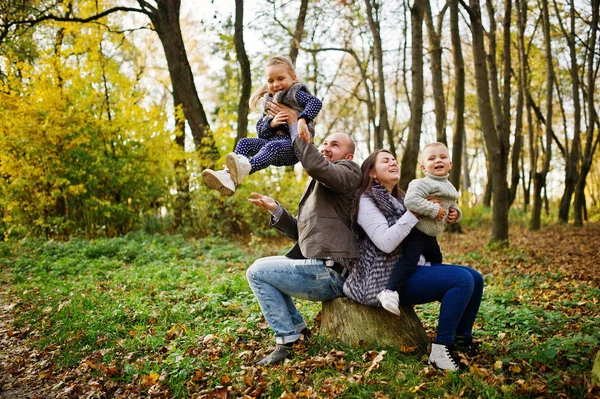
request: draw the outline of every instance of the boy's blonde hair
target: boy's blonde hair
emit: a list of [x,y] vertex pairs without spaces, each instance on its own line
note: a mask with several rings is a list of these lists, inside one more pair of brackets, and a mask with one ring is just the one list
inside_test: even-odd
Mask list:
[[[288,71],[292,76],[295,75],[295,69],[293,64],[289,58],[281,55],[270,57],[265,64],[265,68],[278,65],[283,65]],[[266,83],[260,87],[252,93],[249,101],[251,107],[254,111],[261,112],[260,106],[260,102],[263,97],[269,93],[268,87]]]
[[421,150],[418,159],[420,164],[423,165],[423,155],[426,149],[432,147],[436,147],[440,146],[445,148],[448,152],[449,154],[449,150],[445,144],[441,142],[435,142],[425,145]]

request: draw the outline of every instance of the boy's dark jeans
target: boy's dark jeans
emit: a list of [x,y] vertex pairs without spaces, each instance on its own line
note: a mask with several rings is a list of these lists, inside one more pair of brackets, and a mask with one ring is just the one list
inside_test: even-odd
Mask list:
[[402,255],[396,264],[388,281],[387,289],[401,293],[403,287],[408,279],[416,269],[421,255],[429,262],[433,265],[442,263],[442,254],[436,238],[428,235],[415,228],[414,227],[402,243]]

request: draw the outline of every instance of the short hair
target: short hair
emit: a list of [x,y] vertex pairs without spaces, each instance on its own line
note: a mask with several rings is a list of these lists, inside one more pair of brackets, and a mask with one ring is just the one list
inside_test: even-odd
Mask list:
[[433,142],[424,146],[420,151],[418,159],[419,163],[423,164],[423,154],[427,148],[433,147],[437,147],[439,146],[444,147],[449,153],[449,150],[447,146],[444,143],[440,142]]
[[328,140],[330,136],[331,137],[337,135],[344,136],[345,144],[346,144],[348,148],[348,153],[346,154],[350,154],[354,155],[356,149],[356,145],[354,141],[349,135],[345,133],[337,132],[338,133],[333,133],[327,136],[324,140]]
[[356,145],[353,139],[349,136],[348,135],[349,142],[349,146],[350,153],[354,155],[356,149]]

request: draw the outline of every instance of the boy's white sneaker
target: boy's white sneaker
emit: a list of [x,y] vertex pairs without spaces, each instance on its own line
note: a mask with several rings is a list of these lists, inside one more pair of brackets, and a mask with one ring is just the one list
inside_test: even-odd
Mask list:
[[452,352],[452,348],[446,345],[437,344],[433,343],[428,361],[432,366],[438,369],[445,370],[457,371],[459,368],[458,363]]
[[217,190],[222,194],[228,196],[232,196],[235,192],[235,185],[232,179],[228,170],[220,170],[216,171],[209,169],[205,169],[202,173],[202,177],[204,182],[209,188]]
[[252,167],[249,161],[249,159],[242,155],[232,152],[227,154],[225,162],[228,169],[229,169],[231,178],[236,186],[240,185],[244,178],[249,174]]
[[398,292],[389,290],[386,289],[378,294],[377,297],[378,300],[381,304],[384,309],[400,317],[399,298]]

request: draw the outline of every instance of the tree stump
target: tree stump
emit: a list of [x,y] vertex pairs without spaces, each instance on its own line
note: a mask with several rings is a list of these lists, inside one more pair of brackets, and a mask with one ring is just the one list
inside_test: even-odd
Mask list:
[[347,298],[336,298],[323,303],[320,331],[323,335],[340,339],[341,341],[351,345],[358,345],[361,341],[378,346],[394,346],[400,348],[416,347],[415,351],[419,356],[428,353],[429,339],[421,322],[411,306],[401,306],[401,316],[397,316],[381,308],[362,305]]
[[600,387],[600,350],[596,355],[594,364],[592,370],[592,381],[595,385]]

